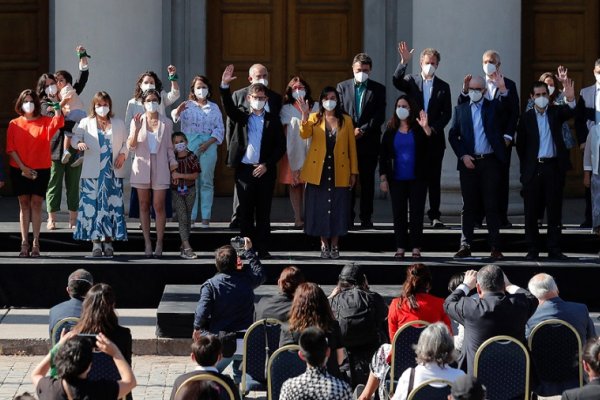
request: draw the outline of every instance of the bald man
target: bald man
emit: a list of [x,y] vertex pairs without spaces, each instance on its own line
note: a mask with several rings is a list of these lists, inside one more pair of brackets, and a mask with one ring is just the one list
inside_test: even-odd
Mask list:
[[492,99],[486,97],[487,88],[485,80],[480,76],[466,75],[465,84],[468,89],[469,101],[458,105],[455,109],[454,118],[448,137],[449,142],[458,159],[457,168],[459,172],[461,190],[463,201],[462,230],[461,246],[454,258],[470,257],[474,226],[480,203],[483,204],[483,210],[486,218],[492,259],[498,260],[503,258],[499,234],[500,218],[498,210],[498,183],[502,169],[507,161],[502,121],[505,117],[508,91],[502,75],[498,73],[494,78],[500,96]]

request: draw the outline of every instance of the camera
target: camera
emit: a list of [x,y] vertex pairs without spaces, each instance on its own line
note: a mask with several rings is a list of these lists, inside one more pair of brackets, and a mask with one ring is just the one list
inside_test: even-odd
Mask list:
[[236,237],[231,238],[230,242],[232,247],[238,252],[242,251],[245,247],[245,240],[244,238],[240,236],[236,236]]

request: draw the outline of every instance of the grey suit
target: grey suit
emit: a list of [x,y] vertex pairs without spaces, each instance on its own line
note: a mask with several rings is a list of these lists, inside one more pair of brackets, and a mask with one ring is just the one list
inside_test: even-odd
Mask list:
[[562,395],[561,400],[595,400],[600,399],[600,379],[595,379],[587,384],[581,388],[572,389],[565,391]]
[[583,345],[590,338],[596,336],[595,328],[593,322],[590,317],[588,309],[585,304],[564,301],[559,296],[546,300],[546,301],[538,306],[535,312],[527,322],[525,334],[528,339],[531,332],[536,325],[548,319],[559,319],[567,322],[573,326],[579,334]]
[[[580,145],[586,142],[589,131],[588,126],[588,122],[596,122],[595,100],[598,92],[596,84],[583,88],[580,92],[580,97],[576,106],[575,121],[575,125],[577,141]],[[591,194],[590,188],[585,188],[585,199],[586,203],[585,212],[585,222],[589,222],[591,226],[592,217]]]

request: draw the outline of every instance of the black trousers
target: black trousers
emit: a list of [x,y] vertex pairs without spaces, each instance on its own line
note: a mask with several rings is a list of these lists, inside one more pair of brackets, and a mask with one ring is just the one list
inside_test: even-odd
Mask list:
[[428,170],[427,190],[429,198],[429,209],[427,213],[429,220],[440,219],[441,215],[440,209],[441,199],[441,176],[444,153],[444,149],[435,149],[429,158]]
[[276,174],[274,170],[269,170],[262,176],[258,178],[252,176],[254,166],[241,163],[240,165],[236,167],[235,176],[236,187],[239,201],[238,214],[237,216],[240,223],[240,232],[242,236],[250,237],[253,242],[254,247],[259,251],[266,251],[270,229],[270,220],[272,199],[275,182]]
[[587,187],[589,188],[585,188],[584,196],[585,198],[585,220],[583,220],[587,223],[589,222],[590,226],[592,223],[592,211],[591,192],[591,188]]
[[501,168],[501,172],[498,183],[499,189],[498,207],[499,211],[499,215],[501,226],[508,222],[507,213],[508,215],[508,209],[510,184],[510,165],[513,146],[505,147],[507,159],[506,164],[503,164]]
[[483,213],[486,219],[490,245],[498,250],[500,249],[500,237],[499,233],[500,219],[498,209],[499,186],[498,182],[502,173],[503,164],[493,155],[489,155],[482,159],[474,160],[475,168],[471,170],[464,168],[460,170],[460,184],[463,201],[462,226],[463,244],[471,245],[473,240],[473,234],[475,221],[479,213],[480,201],[483,206]]
[[421,248],[423,239],[423,224],[427,185],[426,181],[415,179],[416,180],[400,181],[392,179],[389,183],[390,196],[392,203],[392,207],[395,239],[397,248]]
[[546,208],[547,220],[547,248],[549,252],[556,252],[560,251],[560,243],[562,212],[562,200],[564,181],[564,175],[559,172],[558,159],[556,159],[536,164],[536,171],[533,178],[523,186],[524,207],[525,215],[525,232],[528,245],[530,251],[539,251],[539,232],[537,220],[539,216],[540,209]]
[[[378,154],[362,154],[358,153],[358,160],[359,177],[360,187],[360,211],[359,216],[361,221],[371,221],[373,210],[374,191],[375,179],[375,174],[378,158]],[[353,224],[355,217],[356,189],[356,184],[352,192],[351,215],[350,225]]]

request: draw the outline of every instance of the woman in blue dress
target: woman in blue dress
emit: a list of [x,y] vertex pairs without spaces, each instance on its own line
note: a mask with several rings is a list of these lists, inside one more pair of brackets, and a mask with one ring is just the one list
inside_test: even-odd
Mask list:
[[74,233],[74,239],[78,240],[93,241],[92,257],[98,257],[105,256],[112,257],[114,252],[112,242],[116,240],[127,240],[126,226],[123,197],[123,179],[126,173],[124,166],[128,151],[126,143],[127,135],[124,122],[120,119],[113,118],[112,101],[107,92],[100,91],[93,97],[88,117],[82,119],[78,126],[74,131],[72,146],[85,152],[85,156],[80,181],[80,199],[76,229]]

